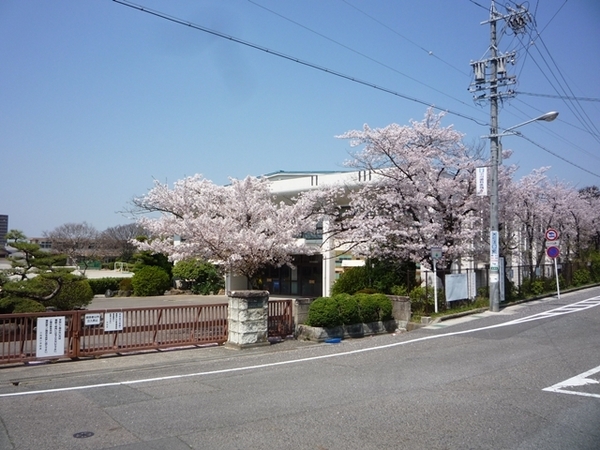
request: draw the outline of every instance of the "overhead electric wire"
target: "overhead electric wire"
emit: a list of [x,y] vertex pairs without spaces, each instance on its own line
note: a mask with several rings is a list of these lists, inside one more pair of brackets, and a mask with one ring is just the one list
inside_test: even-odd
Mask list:
[[398,32],[384,23],[360,9],[346,0],[341,0],[341,1],[354,9],[393,33],[409,42],[410,43],[428,54],[430,56],[432,56],[447,65],[460,73],[470,78],[471,74],[465,72],[446,61],[437,56],[434,52],[425,48],[403,35]]
[[[594,154],[562,136],[552,130],[552,127],[545,127],[545,133],[552,135],[563,142],[579,150],[583,153],[596,159],[600,160],[600,155]],[[571,123],[559,118],[557,120],[564,124],[576,129],[580,131],[586,132],[588,131]],[[520,101],[527,106],[535,110],[541,114],[545,112],[528,104],[518,99],[515,101]],[[523,116],[528,117],[528,114],[518,108],[513,104],[510,106],[520,112]],[[523,117],[518,117],[521,119]]]
[[534,93],[519,91],[515,91],[515,95],[516,94],[541,97],[561,99],[566,100],[586,101],[593,102],[600,102],[600,98],[588,97],[578,97],[559,95],[546,94]]
[[[391,94],[400,98],[424,105],[433,109],[460,117],[471,121],[481,126],[489,126],[489,123],[480,121],[480,120],[452,110],[441,108],[424,101],[363,80],[358,79],[334,70],[308,62],[262,46],[213,30],[207,28],[136,4],[123,0],[113,0],[114,2],[166,20],[217,36],[248,47],[318,70],[383,92]],[[519,132],[514,133],[536,146],[571,165],[599,178],[600,176],[568,160],[525,136]]]
[[600,175],[593,172],[577,164],[572,162],[552,151],[541,145],[529,138],[522,134],[521,132],[515,131],[514,133],[520,137],[524,139],[541,149],[545,151],[567,163],[596,177],[600,178]]
[[[554,59],[552,55],[549,51],[543,39],[538,34],[539,40],[548,54],[549,57],[565,85],[571,95],[571,97],[576,98],[572,90],[566,80],[562,72]],[[578,108],[580,113],[586,120],[582,121],[585,122],[587,121],[586,126],[590,126],[591,128],[596,130],[596,138],[600,134],[600,130],[596,126],[587,113],[581,105],[578,100],[574,100],[575,103]],[[567,92],[565,92],[566,97],[567,96]],[[569,100],[570,102],[574,101]]]
[[[246,0],[250,3],[300,27],[339,46],[371,61],[411,80],[434,91],[443,95],[470,108],[477,109],[473,105],[463,101],[425,83],[398,70],[365,54],[354,49],[319,32],[264,6],[252,0]],[[345,0],[341,1],[348,4]],[[379,23],[376,19],[372,19]],[[444,62],[441,58],[440,61]],[[420,48],[427,51],[421,47]]]
[[428,102],[392,90],[342,73],[307,61],[302,60],[286,54],[213,30],[207,28],[182,19],[123,0],[114,0],[112,1],[123,5],[160,18],[223,38],[239,44],[291,61],[356,83],[417,103],[421,104],[438,111],[454,115],[471,121],[481,126],[489,126],[489,124],[473,117],[445,108],[438,107]]
[[468,0],[472,3],[487,11],[489,11],[489,7],[484,6],[480,4],[473,0]]

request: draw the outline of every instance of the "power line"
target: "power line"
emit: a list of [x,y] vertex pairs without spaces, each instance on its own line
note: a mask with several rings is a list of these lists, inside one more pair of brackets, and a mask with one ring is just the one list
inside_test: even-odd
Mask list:
[[[271,49],[221,33],[181,19],[123,0],[112,0],[115,2],[166,20],[217,36],[272,55],[342,78],[413,102],[424,105],[433,109],[460,117],[473,122],[479,125],[488,127],[490,123],[485,123],[473,117],[451,110],[437,107],[428,102],[392,90],[363,80],[358,79],[334,70],[305,61],[299,59]],[[536,146],[571,165],[600,178],[600,176],[570,161],[519,133],[515,133]]]
[[[337,45],[356,54],[409,79],[430,89],[470,108],[475,108],[471,105],[443,91],[433,87],[392,67],[371,57],[348,46],[327,36],[304,25],[262,5],[252,0],[248,0],[248,2],[277,16],[304,29]],[[380,22],[370,16],[366,15],[369,17],[381,24]],[[351,5],[344,0],[344,3]],[[409,41],[415,45],[419,46],[411,41]],[[426,51],[423,47],[418,47]],[[432,55],[432,51],[427,53]]]
[[[545,132],[554,136],[558,139],[564,142],[577,149],[583,153],[596,159],[600,159],[600,155],[597,155],[585,149],[555,132],[551,127],[545,128]],[[588,131],[580,127],[569,122],[559,118],[557,120],[564,124],[583,132],[587,133]],[[525,105],[535,110],[540,114],[545,112],[526,103],[519,99],[515,101],[519,101]],[[513,105],[511,106],[518,111],[526,117],[528,116],[525,112]]]
[[489,11],[489,8],[480,4],[473,0],[468,0],[472,3],[487,11]]
[[346,0],[341,0],[341,1],[362,14],[398,36],[404,39],[416,47],[447,65],[457,71],[463,75],[470,77],[470,74],[465,72],[434,54],[434,52],[423,47],[395,30],[379,20],[360,9]]
[[566,100],[586,101],[593,102],[600,102],[600,98],[588,97],[576,97],[560,95],[544,94],[524,92],[520,91],[516,91],[515,94],[519,94],[533,96],[559,99]]
[[593,172],[577,164],[572,162],[552,151],[541,145],[529,138],[522,134],[521,132],[513,131],[515,135],[516,135],[526,140],[541,149],[560,159],[565,162],[598,178],[600,178],[600,175]]
[[112,0],[115,2],[123,5],[160,18],[223,38],[242,45],[276,56],[347,80],[396,96],[400,98],[424,105],[435,110],[448,113],[471,121],[481,126],[488,126],[489,124],[473,117],[445,108],[438,107],[430,103],[369,82],[365,81],[319,65],[305,61],[283,53],[213,30],[207,28],[166,14],[152,9],[123,0]]

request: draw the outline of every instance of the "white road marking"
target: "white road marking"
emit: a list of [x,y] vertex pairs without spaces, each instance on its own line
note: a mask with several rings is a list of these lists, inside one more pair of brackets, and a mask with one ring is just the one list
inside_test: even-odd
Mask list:
[[600,394],[597,394],[585,392],[578,392],[574,390],[568,390],[575,387],[584,386],[595,384],[600,384],[598,380],[591,378],[591,376],[600,373],[600,366],[571,378],[544,389],[544,391],[591,397],[600,398]]
[[[535,320],[541,320],[552,316],[552,311],[560,311],[564,314],[583,310],[600,305],[600,296],[561,307],[542,313],[498,324],[473,329],[428,336],[401,342],[337,353],[277,362],[209,371],[133,380],[77,386],[30,391],[0,394],[0,398],[46,394],[60,392],[81,390],[105,387],[123,386],[146,383],[213,375],[246,371],[313,361],[338,357],[401,346],[429,340],[466,334],[513,325]],[[575,310],[567,310],[567,308],[578,308]]]

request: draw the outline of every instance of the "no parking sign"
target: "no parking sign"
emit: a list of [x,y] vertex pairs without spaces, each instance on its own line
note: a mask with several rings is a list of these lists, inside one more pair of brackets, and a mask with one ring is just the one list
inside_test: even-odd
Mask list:
[[557,258],[559,256],[560,252],[558,247],[554,246],[551,246],[546,249],[547,256],[553,259]]

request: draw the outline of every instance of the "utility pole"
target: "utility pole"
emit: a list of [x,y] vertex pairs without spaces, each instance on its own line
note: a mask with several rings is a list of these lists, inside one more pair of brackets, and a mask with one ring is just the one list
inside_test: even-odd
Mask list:
[[491,184],[490,203],[490,254],[488,279],[490,306],[490,311],[498,312],[500,301],[500,272],[499,267],[500,255],[499,214],[499,194],[498,175],[501,162],[501,148],[498,130],[498,114],[499,100],[514,96],[514,91],[507,87],[516,83],[516,77],[507,75],[506,63],[514,63],[515,52],[503,54],[498,53],[497,23],[502,20],[506,21],[507,26],[516,34],[523,32],[530,19],[528,11],[522,5],[517,5],[517,9],[509,8],[507,14],[500,14],[496,9],[494,0],[491,0],[490,19],[481,24],[490,23],[490,55],[487,59],[471,62],[474,73],[474,81],[468,89],[473,93],[475,102],[490,101],[490,167],[491,173],[490,180]]

